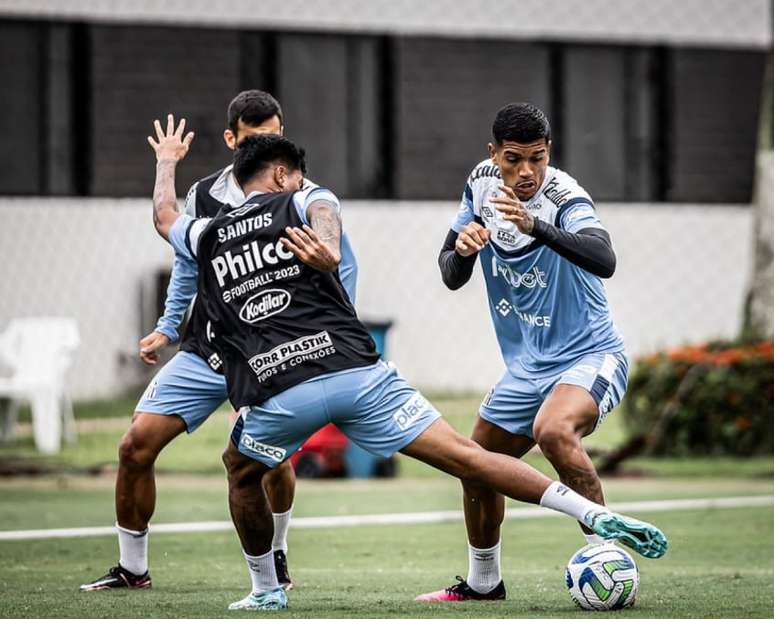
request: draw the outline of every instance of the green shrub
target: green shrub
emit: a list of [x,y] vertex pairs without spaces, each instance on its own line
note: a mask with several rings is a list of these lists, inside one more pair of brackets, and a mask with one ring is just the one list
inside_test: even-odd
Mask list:
[[639,360],[631,372],[627,394],[621,411],[629,432],[634,435],[649,435],[648,448],[653,455],[734,455],[741,456],[774,454],[774,342],[768,341],[742,347],[731,343],[716,343],[667,351]]

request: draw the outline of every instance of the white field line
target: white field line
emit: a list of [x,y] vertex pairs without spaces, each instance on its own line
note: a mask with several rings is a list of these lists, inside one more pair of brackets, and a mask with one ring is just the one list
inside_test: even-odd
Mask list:
[[[407,524],[423,524],[461,521],[464,514],[460,511],[435,511],[342,516],[298,517],[291,520],[291,527],[302,529]],[[638,512],[642,513],[699,509],[720,509],[744,507],[761,507],[774,506],[774,495],[754,496],[622,502],[609,504],[610,509],[624,513]],[[0,531],[0,541],[86,537],[115,535],[115,528],[111,526],[93,527]],[[201,522],[157,524],[150,527],[152,533],[192,533],[226,531],[233,530],[231,521],[205,521]],[[557,512],[535,506],[506,509],[506,517],[512,519],[540,518],[561,515]]]

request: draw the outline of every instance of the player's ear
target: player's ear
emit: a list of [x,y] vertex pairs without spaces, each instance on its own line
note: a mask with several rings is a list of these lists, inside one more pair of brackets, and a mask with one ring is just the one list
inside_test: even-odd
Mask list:
[[282,165],[277,165],[274,169],[274,179],[275,183],[281,190],[285,189],[288,179],[287,169]]
[[280,132],[279,134],[280,136],[284,136],[284,125],[280,125]]
[[550,163],[550,158],[552,142],[550,139],[547,141],[546,148],[546,164]]
[[490,142],[487,146],[490,158],[494,161],[495,161],[496,153],[496,148],[494,144]]
[[236,136],[230,129],[226,129],[223,134],[224,141],[230,150],[235,150],[237,142]]

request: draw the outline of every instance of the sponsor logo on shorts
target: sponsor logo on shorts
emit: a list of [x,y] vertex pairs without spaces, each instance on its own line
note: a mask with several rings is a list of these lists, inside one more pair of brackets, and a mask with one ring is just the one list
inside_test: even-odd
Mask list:
[[493,398],[495,392],[495,388],[493,386],[486,395],[482,401],[481,406],[488,406],[491,402]]
[[280,289],[270,289],[261,292],[247,299],[239,313],[239,318],[243,321],[249,324],[254,324],[265,319],[282,312],[289,306],[292,297],[287,291]]
[[604,416],[612,410],[613,406],[613,398],[612,389],[608,389],[599,404],[598,409],[601,416]]
[[148,385],[144,393],[143,394],[142,398],[147,400],[151,400],[155,399],[157,389],[158,381],[158,377],[154,377]]
[[400,429],[405,430],[410,427],[427,412],[434,410],[421,394],[417,393],[397,411],[393,414],[393,418]]
[[259,455],[267,457],[277,462],[283,462],[286,456],[286,450],[281,448],[265,444],[257,441],[248,435],[243,433],[240,442],[243,448]]
[[260,353],[249,359],[248,363],[258,377],[259,383],[264,381],[278,372],[305,362],[320,359],[336,353],[337,351],[327,330],[312,335],[302,337],[295,340],[281,344],[266,353]]

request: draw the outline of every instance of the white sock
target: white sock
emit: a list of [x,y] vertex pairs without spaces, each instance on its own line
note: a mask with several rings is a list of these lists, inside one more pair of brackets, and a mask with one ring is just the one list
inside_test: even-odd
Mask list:
[[600,536],[596,534],[589,534],[583,533],[586,540],[587,544],[602,544],[606,543],[606,540]]
[[274,560],[273,552],[272,550],[260,556],[253,556],[249,555],[243,550],[252,582],[252,593],[256,595],[264,592],[273,590],[279,588]]
[[291,518],[292,506],[291,508],[283,513],[274,513],[272,514],[274,525],[274,533],[272,543],[272,550],[274,551],[281,550],[286,553],[288,549],[287,538],[287,534]]
[[558,481],[554,481],[548,487],[541,498],[540,505],[560,512],[572,517],[582,523],[586,524],[584,517],[590,512],[610,511],[603,506],[595,503],[583,497]]
[[500,568],[501,545],[499,541],[495,546],[487,549],[478,549],[468,544],[469,556],[469,565],[467,581],[468,585],[478,593],[485,594],[493,590],[501,581]]
[[123,568],[132,573],[139,576],[145,574],[148,570],[148,531],[147,527],[144,531],[135,531],[124,528],[116,523],[116,528],[118,533],[120,557],[118,562]]

